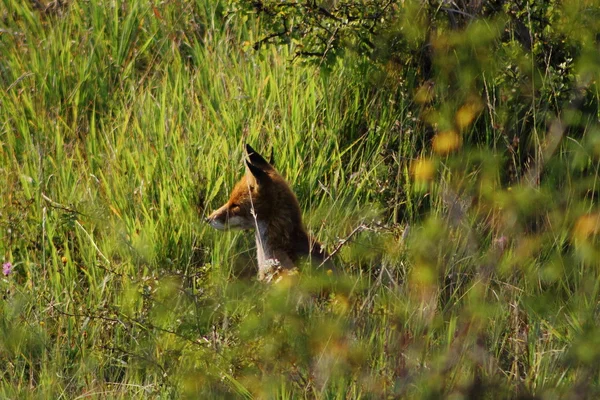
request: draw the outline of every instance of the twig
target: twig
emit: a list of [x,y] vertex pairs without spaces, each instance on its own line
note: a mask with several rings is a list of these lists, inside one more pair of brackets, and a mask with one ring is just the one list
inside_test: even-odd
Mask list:
[[49,203],[50,207],[64,211],[68,212],[69,213],[81,215],[86,216],[88,216],[76,210],[67,207],[51,199],[43,193],[41,193],[42,198]]
[[167,375],[167,371],[164,366],[157,361],[155,359],[143,354],[135,353],[117,346],[101,345],[103,346],[98,346],[104,350],[114,351],[119,352],[125,355],[136,358],[140,359],[156,366],[160,369],[164,377],[168,376]]
[[362,231],[370,229],[368,225],[361,223],[344,239],[339,240],[338,244],[334,249],[323,261],[319,266],[320,268],[324,265],[334,257],[348,241],[350,241],[353,236]]
[[274,33],[267,36],[257,41],[253,44],[253,49],[255,50],[259,50],[262,45],[269,42],[271,39],[284,36],[289,33],[287,30],[282,30],[284,31]]
[[89,314],[85,313],[81,314],[77,313],[71,313],[64,310],[58,307],[49,299],[45,295],[43,296],[47,303],[49,303],[49,307],[54,311],[64,316],[76,318],[88,318],[91,320],[102,320],[107,322],[118,323],[122,325],[127,331],[128,329],[124,322],[119,319],[97,314]]
[[119,318],[109,317],[100,314],[86,313],[74,313],[68,312],[56,306],[49,301],[49,299],[44,296],[45,300],[49,303],[52,309],[61,315],[76,318],[87,318],[91,320],[98,320],[120,324],[124,328],[129,331],[129,328],[125,322],[121,318],[128,321],[130,324],[134,324],[147,330],[151,330],[153,329],[161,332],[170,334],[180,338],[194,345],[203,345],[202,341],[197,339],[195,340],[170,329],[160,327],[148,322],[144,322],[128,316],[117,310],[112,310],[117,313]]

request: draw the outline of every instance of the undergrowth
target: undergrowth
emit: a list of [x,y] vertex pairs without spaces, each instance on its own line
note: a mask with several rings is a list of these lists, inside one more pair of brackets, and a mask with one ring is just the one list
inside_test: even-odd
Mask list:
[[[185,2],[54,2],[46,9],[38,3],[4,0],[0,9],[0,122],[0,254],[6,267],[0,283],[0,398],[132,398],[165,397],[319,398],[444,397],[466,398],[595,396],[598,392],[598,316],[599,266],[598,157],[597,63],[584,64],[589,78],[579,80],[587,109],[532,100],[527,111],[519,107],[519,97],[505,97],[506,80],[485,80],[486,91],[456,90],[465,59],[449,57],[462,45],[457,36],[439,66],[444,85],[420,82],[415,71],[370,64],[359,54],[349,54],[323,69],[295,58],[294,43],[253,47],[261,38],[261,19],[233,14],[223,2],[204,0]],[[273,149],[277,168],[296,191],[309,229],[335,256],[342,273],[334,276],[306,269],[272,286],[257,282],[252,235],[245,232],[216,232],[202,220],[225,200],[236,179],[242,174],[244,142],[267,154]],[[482,35],[464,54],[481,56],[483,68],[495,61],[481,51],[500,35],[499,25],[465,27],[467,36]],[[518,70],[523,87],[552,92],[555,84],[533,70]],[[533,130],[526,144],[515,135],[524,125]]]

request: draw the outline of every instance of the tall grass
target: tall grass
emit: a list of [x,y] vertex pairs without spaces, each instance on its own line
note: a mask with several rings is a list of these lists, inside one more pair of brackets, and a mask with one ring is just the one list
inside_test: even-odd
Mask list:
[[[555,197],[557,188],[502,187],[497,159],[475,149],[468,157],[429,158],[410,95],[419,88],[405,87],[402,92],[371,90],[356,73],[361,70],[342,60],[327,73],[292,60],[290,47],[251,49],[261,22],[239,20],[222,2],[72,2],[47,10],[33,9],[33,3],[4,0],[0,13],[2,20],[0,76],[0,177],[0,254],[15,270],[0,280],[3,297],[0,308],[0,398],[301,397],[347,398],[397,396],[423,397],[533,394],[548,397],[597,390],[597,263],[595,197],[576,196],[579,162],[590,168],[594,156],[582,150],[578,139],[557,151],[566,170],[558,181],[576,181],[562,197]],[[291,183],[301,202],[309,230],[330,249],[339,248],[337,261],[344,273],[334,279],[308,270],[296,278],[268,287],[255,281],[254,240],[245,232],[215,232],[201,220],[225,200],[235,180],[243,173],[242,150],[246,141],[267,155],[273,148],[278,169]],[[527,231],[529,213],[546,218],[555,229],[527,234],[505,245],[504,238]],[[483,224],[512,217],[504,237]],[[582,224],[574,244],[571,232],[576,223]],[[586,128],[587,134],[592,147],[597,132]],[[433,166],[440,172],[438,182],[428,171]],[[596,168],[585,180],[598,181]],[[361,231],[340,245],[358,226]],[[466,203],[477,196],[480,206]]]

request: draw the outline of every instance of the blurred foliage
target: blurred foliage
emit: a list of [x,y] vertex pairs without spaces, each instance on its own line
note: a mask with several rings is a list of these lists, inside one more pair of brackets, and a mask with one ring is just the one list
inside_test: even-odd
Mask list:
[[[0,397],[229,398],[595,398],[600,394],[598,336],[600,277],[600,121],[600,5],[594,1],[274,1],[189,1],[27,2],[3,0],[0,13],[0,258],[11,266],[0,278]],[[199,220],[222,201],[241,171],[242,143],[276,151],[277,167],[292,184],[305,211],[308,228],[336,255],[337,273],[303,268],[269,286],[257,282],[251,234],[213,231]]]

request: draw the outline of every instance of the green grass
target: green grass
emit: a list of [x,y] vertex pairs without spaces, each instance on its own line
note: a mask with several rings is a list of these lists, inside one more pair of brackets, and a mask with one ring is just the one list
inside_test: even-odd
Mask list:
[[[569,140],[557,153],[556,180],[537,188],[502,186],[501,156],[475,150],[466,157],[438,157],[429,153],[411,97],[369,89],[350,62],[341,61],[327,74],[291,59],[290,48],[251,49],[259,28],[252,20],[241,21],[218,2],[72,2],[52,14],[30,9],[30,3],[6,0],[0,8],[2,22],[0,76],[0,256],[15,266],[13,273],[0,279],[0,398],[146,398],[150,397],[335,398],[514,396],[525,393],[548,398],[598,391],[597,302],[599,287],[596,200],[583,189],[597,182],[597,171],[579,172],[596,158],[591,151],[598,131],[587,127],[582,139]],[[278,168],[297,192],[309,228],[330,250],[362,223],[366,228],[340,249],[336,262],[344,272],[334,279],[305,271],[295,281],[266,286],[253,279],[253,235],[243,232],[216,232],[201,220],[222,203],[243,171],[242,150],[246,141],[267,155],[273,147]],[[414,160],[430,156],[439,172],[432,183],[414,181]],[[457,196],[465,214],[454,219],[448,197]],[[578,240],[577,220],[586,212],[593,216]],[[530,231],[529,218],[541,218],[546,229]],[[502,234],[510,239],[504,253],[494,243]],[[412,226],[408,238],[401,237],[407,223]],[[479,132],[494,141],[494,131]]]

